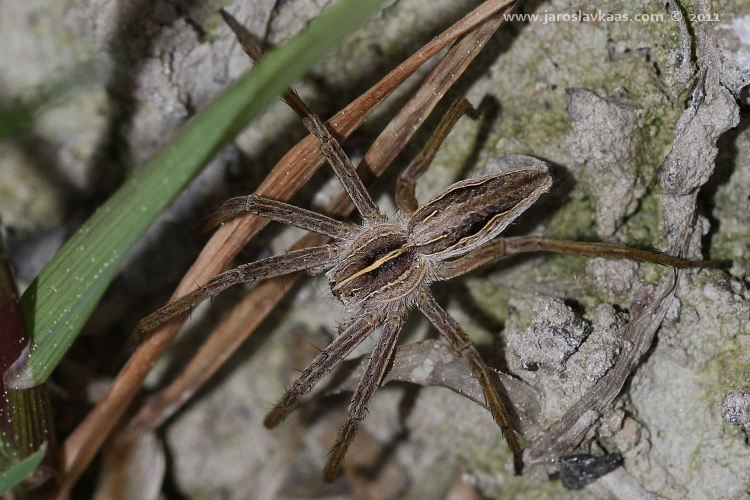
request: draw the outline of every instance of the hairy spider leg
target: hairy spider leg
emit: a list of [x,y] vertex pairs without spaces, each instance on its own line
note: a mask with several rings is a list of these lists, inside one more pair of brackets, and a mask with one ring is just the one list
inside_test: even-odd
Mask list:
[[459,119],[465,114],[473,119],[478,119],[479,111],[473,107],[467,99],[462,96],[453,101],[433,134],[423,149],[401,173],[398,178],[395,199],[397,206],[401,212],[408,214],[414,213],[418,208],[415,192],[416,182],[428,169],[442,144]]
[[490,376],[488,367],[482,359],[469,337],[461,327],[437,302],[432,294],[428,291],[424,291],[419,297],[417,303],[419,309],[430,321],[455,350],[460,353],[471,365],[472,371],[479,381],[483,391],[487,405],[490,410],[495,421],[501,429],[504,437],[513,455],[515,472],[520,475],[523,466],[522,449],[512,427],[510,415],[502,401]]
[[299,271],[322,267],[329,263],[332,255],[339,249],[334,245],[325,245],[293,251],[282,255],[271,257],[237,267],[219,274],[194,291],[168,304],[140,321],[136,327],[132,341],[138,343],[142,342],[150,332],[154,331],[158,327],[173,319],[186,314],[206,299],[217,295],[227,288],[236,284],[254,282]]
[[337,337],[322,351],[316,357],[301,373],[275,406],[265,417],[264,424],[267,428],[272,428],[278,425],[298,404],[301,398],[305,395],[326,375],[334,368],[373,331],[379,322],[379,318],[373,316],[365,311],[340,327]]
[[720,269],[730,267],[733,262],[726,260],[707,261],[699,260],[690,260],[659,253],[636,249],[616,243],[578,242],[562,240],[557,240],[534,236],[510,237],[498,238],[487,243],[458,259],[440,264],[437,273],[437,278],[441,280],[449,280],[466,274],[476,269],[506,256],[522,253],[541,252],[549,252],[574,254],[592,257],[599,257],[611,259],[628,259],[659,264],[676,268],[715,268]]
[[357,433],[359,422],[365,418],[368,405],[374,394],[381,384],[387,372],[394,353],[399,334],[407,315],[405,307],[388,314],[384,323],[384,327],[375,347],[370,356],[365,372],[357,385],[347,410],[347,419],[341,427],[338,434],[336,443],[332,449],[323,473],[324,482],[333,482],[340,468],[349,445]]
[[343,223],[324,215],[297,207],[286,203],[257,196],[251,195],[233,198],[225,202],[219,210],[199,223],[196,232],[201,235],[218,226],[230,221],[242,213],[247,213],[279,222],[289,224],[302,229],[335,238],[339,238],[351,229],[351,225]]
[[[363,219],[370,222],[384,219],[384,217],[366,189],[355,168],[337,140],[333,137],[319,117],[311,111],[293,89],[287,89],[282,98],[302,120],[303,123],[308,130],[318,141],[321,152],[326,158]],[[262,58],[262,53],[254,46],[253,37],[244,26],[222,9],[221,14],[236,36],[243,49],[256,63]]]

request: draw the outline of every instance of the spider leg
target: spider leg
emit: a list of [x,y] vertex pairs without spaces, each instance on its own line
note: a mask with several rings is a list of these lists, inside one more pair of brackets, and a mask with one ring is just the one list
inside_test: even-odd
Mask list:
[[298,404],[301,398],[305,395],[326,375],[334,368],[357,346],[371,333],[378,324],[378,319],[366,313],[357,318],[351,320],[341,327],[338,335],[301,373],[292,386],[270,412],[265,416],[264,425],[268,428],[272,428],[279,424]]
[[514,457],[514,466],[517,474],[520,474],[523,464],[521,447],[511,425],[510,416],[497,391],[491,380],[488,368],[465,332],[455,320],[439,305],[431,293],[426,290],[419,297],[417,301],[418,307],[445,338],[462,356],[470,362],[474,374],[478,379],[482,388],[486,401],[495,421],[501,429],[505,439]]
[[334,245],[322,245],[298,250],[246,264],[219,274],[194,291],[168,304],[140,321],[136,327],[134,335],[131,341],[138,343],[142,342],[148,333],[167,322],[182,315],[187,313],[207,298],[215,296],[232,285],[257,281],[298,271],[322,267],[329,263],[332,255],[338,248]]
[[364,220],[371,222],[383,219],[384,217],[366,189],[354,166],[338,142],[330,133],[320,118],[309,110],[300,99],[299,103],[303,104],[305,108],[297,108],[288,101],[287,102],[302,119],[303,123],[308,130],[319,141],[319,149],[332,167],[336,175]]
[[381,383],[390,365],[398,338],[406,316],[405,310],[388,315],[383,331],[371,355],[365,372],[357,385],[347,411],[348,415],[338,434],[336,443],[332,449],[323,474],[324,481],[333,482],[340,468],[349,445],[357,433],[359,422],[364,419],[368,404]]
[[465,114],[474,119],[478,118],[479,112],[462,96],[453,101],[448,110],[442,118],[437,128],[421,152],[398,177],[395,200],[399,210],[404,213],[410,214],[416,211],[419,206],[415,196],[415,188],[417,180],[422,176],[434,159],[440,147],[458,120]]
[[[318,140],[320,150],[334,170],[336,175],[349,195],[362,217],[367,221],[375,221],[383,218],[383,216],[367,191],[354,166],[337,141],[330,133],[320,118],[311,111],[293,89],[287,89],[282,98],[302,120],[309,132]],[[253,44],[252,37],[243,26],[223,9],[221,13],[225,21],[234,32],[246,53],[256,62],[262,58],[262,54]]]
[[209,230],[231,220],[240,214],[246,212],[256,216],[292,225],[308,231],[336,238],[340,238],[352,230],[352,226],[318,213],[307,210],[282,202],[253,195],[233,198],[225,202],[217,212],[202,221],[197,228],[198,234],[204,234]]
[[688,260],[664,254],[641,250],[616,243],[604,243],[578,242],[548,239],[535,236],[498,238],[489,242],[460,258],[453,261],[442,263],[437,272],[437,278],[441,280],[448,280],[468,273],[481,266],[489,263],[508,255],[533,252],[551,252],[577,254],[592,257],[600,257],[612,259],[630,259],[670,266],[676,268],[725,268],[731,265],[731,261],[718,261]]

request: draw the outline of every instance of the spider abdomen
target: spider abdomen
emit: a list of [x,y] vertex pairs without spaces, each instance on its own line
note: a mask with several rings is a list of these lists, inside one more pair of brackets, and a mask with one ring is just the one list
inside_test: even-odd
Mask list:
[[529,158],[529,166],[500,173],[469,179],[455,183],[421,207],[413,214],[408,224],[408,234],[419,252],[439,260],[453,258],[464,254],[495,237],[511,222],[551,187],[552,180],[546,165],[537,159]]

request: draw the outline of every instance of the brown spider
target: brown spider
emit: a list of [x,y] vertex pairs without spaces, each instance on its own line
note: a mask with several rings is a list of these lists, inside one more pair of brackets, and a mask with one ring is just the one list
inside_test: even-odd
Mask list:
[[[515,219],[551,187],[552,180],[545,162],[518,154],[514,159],[520,168],[505,172],[488,174],[454,183],[420,208],[414,194],[416,181],[427,169],[439,147],[457,120],[465,113],[476,114],[466,99],[455,100],[422,152],[399,177],[395,199],[399,211],[393,216],[385,216],[373,201],[347,156],[320,120],[292,90],[282,97],[301,117],[308,130],[318,139],[320,147],[363,219],[361,226],[345,223],[291,205],[253,195],[231,199],[205,224],[214,227],[246,212],[331,237],[334,243],[298,250],[246,264],[220,274],[195,291],[171,303],[142,320],[135,332],[139,338],[170,320],[186,314],[199,303],[235,284],[253,282],[304,270],[312,274],[326,273],[332,293],[352,312],[352,318],[341,326],[337,336],[302,373],[263,421],[268,428],[278,425],[309,391],[379,326],[383,327],[365,371],[356,388],[324,472],[324,481],[333,481],[373,395],[384,378],[409,309],[417,308],[470,364],[482,387],[486,403],[513,453],[516,472],[522,470],[522,450],[511,424],[511,418],[493,383],[488,368],[462,328],[437,302],[429,290],[432,282],[453,279],[507,255],[524,252],[549,251],[613,258],[629,258],[678,267],[721,267],[721,262],[691,261],[608,243],[586,243],[552,240],[533,236],[495,238]],[[242,46],[256,61],[261,55],[240,35]],[[225,15],[227,22],[238,33],[237,21]]]

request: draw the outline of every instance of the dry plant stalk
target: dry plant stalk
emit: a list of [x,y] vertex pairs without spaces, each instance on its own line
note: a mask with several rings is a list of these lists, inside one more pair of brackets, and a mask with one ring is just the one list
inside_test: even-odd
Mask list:
[[[157,331],[135,351],[113,382],[105,395],[87,417],[66,440],[63,449],[64,467],[61,498],[65,497],[90,462],[132,401],[153,364],[165,351],[181,326],[181,322],[172,322]],[[386,97],[425,62],[450,43],[473,30],[495,15],[509,11],[516,0],[488,0],[426,45],[326,123],[334,135],[343,140],[357,128]],[[195,289],[197,283],[204,282],[225,268],[248,241],[268,222],[252,215],[239,216],[234,224],[224,226],[216,232],[179,285],[173,297],[178,298]],[[288,199],[308,180],[324,160],[313,137],[309,135],[281,159],[255,193],[278,200]],[[361,173],[365,177],[378,176],[393,159],[408,140],[410,134],[399,135],[393,130],[403,127],[410,132],[420,124],[435,104],[436,100],[420,100],[404,110],[389,128],[390,134],[374,145],[367,157]],[[455,79],[448,75],[431,83],[440,97]],[[463,65],[454,77],[471,61],[481,47],[479,46],[456,58],[464,60]],[[346,203],[339,201],[337,205],[343,213]]]

